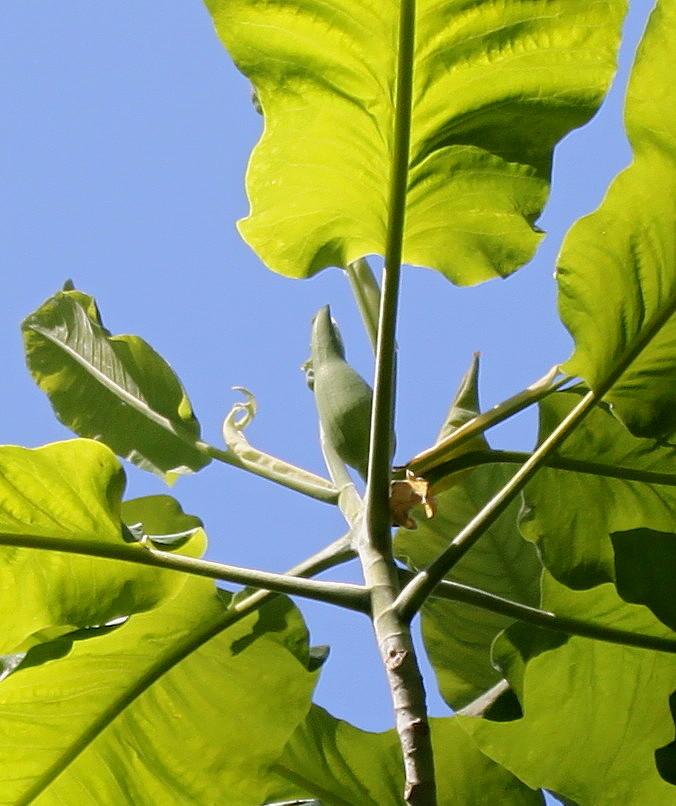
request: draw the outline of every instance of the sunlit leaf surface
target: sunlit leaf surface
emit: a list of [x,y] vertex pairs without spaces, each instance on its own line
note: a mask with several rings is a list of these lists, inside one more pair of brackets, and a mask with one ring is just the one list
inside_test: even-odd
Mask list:
[[[520,624],[509,629],[496,648],[496,657],[520,697],[524,717],[506,723],[461,717],[461,722],[478,743],[481,749],[532,787],[542,786],[565,795],[582,806],[644,806],[648,804],[676,805],[676,788],[666,783],[658,773],[654,752],[673,740],[674,724],[669,711],[669,697],[676,686],[676,655],[626,647],[558,634]],[[589,619],[613,626],[661,635],[673,635],[644,608],[623,603],[609,584],[584,592],[574,592],[547,578],[543,590],[543,606],[568,616]]]
[[[614,579],[614,558],[610,535],[614,532],[645,527],[665,531],[673,531],[676,508],[676,487],[656,481],[664,474],[676,473],[676,448],[656,444],[653,440],[634,437],[612,415],[604,405],[597,407],[565,441],[558,452],[560,456],[589,463],[588,473],[542,468],[524,492],[525,505],[520,525],[525,536],[537,542],[545,564],[559,580],[579,589]],[[581,399],[583,389],[552,394],[540,404],[540,439],[546,437]],[[594,474],[594,462],[619,473],[616,477]]]
[[163,806],[200,806],[220,803],[243,806],[262,803],[267,770],[307,712],[316,675],[307,670],[307,636],[298,612],[283,598],[227,628],[226,597],[218,594],[212,582],[192,578],[175,598],[151,613],[137,616],[115,630],[79,635],[36,648],[20,668],[0,683],[0,804],[52,806],[65,803],[87,806],[157,804]]
[[[400,747],[394,730],[377,734],[363,731],[332,716],[315,705],[305,721],[298,729],[274,769],[285,782],[274,785],[270,791],[281,797],[317,796],[324,806],[398,806],[402,803],[403,779]],[[499,803],[505,806],[537,806],[543,803],[542,796],[529,788],[477,750],[473,743],[453,718],[431,720],[440,806],[466,806],[483,803]]]
[[[24,651],[32,645],[78,628],[104,624],[110,620],[154,607],[166,597],[174,594],[184,582],[184,576],[156,568],[60,552],[0,544],[0,611],[3,615],[0,654]],[[72,440],[35,449],[7,446],[0,448],[0,533],[7,535],[32,535],[59,540],[78,539],[95,546],[102,544],[124,545],[121,497],[126,479],[118,461],[108,448],[90,440]],[[205,550],[205,536],[200,528],[177,549],[183,554],[198,556]]]
[[[614,70],[619,28],[626,6],[622,0],[419,0],[416,7],[414,59],[401,68],[412,83],[412,115],[403,252],[403,262],[436,268],[456,283],[469,284],[511,273],[531,257],[541,236],[532,228],[547,198],[553,146],[567,131],[585,122],[597,108]],[[374,2],[303,0],[206,0],[219,34],[237,65],[253,81],[266,120],[263,135],[253,154],[246,179],[252,213],[241,224],[242,235],[271,269],[295,277],[307,277],[328,266],[342,266],[364,255],[384,253],[390,203],[400,2],[396,0]]]
[[576,224],[567,236],[558,264],[561,316],[577,342],[575,353],[564,369],[585,379],[594,389],[614,367],[626,368],[628,358],[641,350],[605,398],[612,403],[619,418],[637,435],[668,439],[676,434],[676,186],[676,96],[673,79],[676,44],[676,9],[673,3],[661,2],[653,13],[633,71],[626,103],[626,127],[634,152],[634,162],[613,183],[599,210]]

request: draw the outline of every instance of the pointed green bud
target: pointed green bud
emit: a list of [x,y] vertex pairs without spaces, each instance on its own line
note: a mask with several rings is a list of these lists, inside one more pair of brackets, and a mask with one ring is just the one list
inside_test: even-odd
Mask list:
[[[463,425],[480,414],[478,387],[479,364],[480,354],[475,352],[470,366],[461,381],[452,404],[450,408],[437,438],[437,443],[448,437]],[[488,449],[488,444],[482,434],[473,440],[465,446],[461,453],[472,451]]]
[[313,319],[311,346],[311,358],[314,396],[324,435],[343,462],[357,470],[364,479],[367,472],[371,417],[372,393],[371,386],[345,361],[345,347],[339,332],[331,317],[329,306],[324,306]]

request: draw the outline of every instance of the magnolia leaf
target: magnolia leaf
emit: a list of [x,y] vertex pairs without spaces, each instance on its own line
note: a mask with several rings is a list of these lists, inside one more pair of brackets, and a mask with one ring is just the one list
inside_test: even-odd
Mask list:
[[[654,751],[673,740],[673,726],[667,699],[676,686],[676,657],[672,654],[625,647],[578,637],[570,638],[523,624],[511,627],[496,643],[495,660],[503,669],[521,701],[523,716],[517,720],[499,722],[461,717],[460,721],[484,753],[509,769],[531,787],[542,787],[558,792],[582,806],[644,806],[648,804],[676,805],[676,788],[670,787],[658,774]],[[585,592],[572,591],[546,576],[543,582],[543,607],[565,615],[656,635],[671,635],[646,608],[623,603],[610,583]]]
[[[558,451],[558,456],[577,460],[581,466],[580,472],[543,467],[526,488],[520,526],[524,535],[537,543],[545,566],[562,582],[576,588],[585,588],[614,579],[614,559],[610,533],[644,527],[672,532],[676,507],[676,488],[673,484],[676,455],[676,448],[659,446],[652,440],[633,437],[612,415],[607,406],[599,404],[565,441]],[[576,389],[554,393],[540,403],[540,441],[544,440],[580,400],[585,390]],[[672,486],[663,482],[668,474],[672,474]],[[597,471],[602,469],[614,475],[600,475]]]
[[599,210],[574,225],[564,243],[557,270],[561,317],[576,341],[576,350],[564,370],[583,377],[594,390],[611,374],[619,372],[620,376],[606,397],[619,417],[635,435],[669,439],[676,434],[676,236],[673,223],[676,218],[676,95],[672,79],[676,41],[676,9],[672,3],[662,2],[654,10],[635,61],[626,103],[626,129],[635,153],[632,165],[616,178]]
[[400,17],[408,4],[390,0],[375,3],[242,0],[205,0],[219,35],[241,71],[253,82],[266,121],[263,136],[253,153],[246,178],[251,214],[239,224],[242,235],[270,269],[294,277],[308,277],[328,266],[344,267],[368,254],[384,254],[393,202],[395,131],[410,135],[404,206],[403,262],[437,269],[458,284],[471,284],[512,272],[531,258],[542,234],[534,225],[547,198],[554,144],[570,130],[585,123],[597,109],[612,76],[625,2],[616,0],[550,0],[458,3],[454,0],[419,0],[414,11],[412,58],[402,58],[399,84],[412,86],[410,127],[405,109],[395,109]]
[[118,628],[80,640],[78,635],[36,648],[18,669],[0,682],[0,803],[45,806],[68,803],[86,806],[157,804],[164,806],[202,806],[219,803],[246,806],[264,802],[268,770],[307,711],[317,675],[307,670],[307,633],[297,610],[282,597],[241,620],[227,611],[228,597],[218,593],[212,581],[190,578],[178,595],[153,612],[137,616]]
[[[153,608],[180,589],[185,579],[182,575],[156,568],[59,551],[41,550],[13,545],[11,539],[27,535],[61,542],[75,540],[91,545],[93,550],[101,544],[124,545],[120,498],[125,484],[124,471],[108,448],[91,440],[72,440],[35,449],[7,446],[0,447],[0,612],[4,614],[1,634],[0,654],[22,653],[32,645],[78,628],[104,624],[111,620]],[[180,546],[180,553],[196,557],[205,551],[205,534],[200,529]]]
[[184,390],[170,366],[141,338],[129,335],[113,336],[103,327],[94,299],[78,291],[68,290],[57,293],[24,321],[23,326],[27,363],[35,381],[48,396],[59,419],[79,436],[94,438],[105,443],[117,454],[143,468],[156,473],[170,482],[178,475],[198,470],[210,462],[209,457],[195,447],[200,437],[200,428]]
[[[305,722],[301,724],[273,769],[281,780],[272,786],[269,797],[282,798],[317,796],[325,806],[401,806],[404,782],[399,741],[393,730],[378,734],[366,732],[334,717],[318,706],[313,706]],[[537,806],[543,803],[542,796],[528,788],[506,771],[481,754],[453,718],[430,720],[433,741],[435,746],[435,766],[438,788],[438,802],[444,806],[464,806],[481,803],[499,803],[503,806]]]
[[[435,671],[442,696],[455,709],[462,708],[500,680],[502,676],[493,666],[490,659],[490,647],[497,634],[512,623],[512,619],[465,604],[430,598],[422,609],[422,630],[426,648]],[[539,605],[539,579],[541,567],[536,551],[520,535],[516,525],[518,505],[513,503],[452,570],[452,579],[533,606]],[[415,570],[424,567],[443,551],[457,533],[509,479],[512,471],[501,466],[494,465],[477,468],[437,498],[437,514],[433,520],[420,523],[415,533],[399,529],[394,546],[396,555]]]

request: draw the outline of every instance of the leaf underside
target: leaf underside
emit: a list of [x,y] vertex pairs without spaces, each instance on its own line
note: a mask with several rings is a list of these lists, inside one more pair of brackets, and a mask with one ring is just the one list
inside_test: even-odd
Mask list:
[[[1,634],[0,655],[24,652],[32,646],[78,628],[90,627],[153,608],[180,589],[186,578],[170,571],[57,551],[44,550],[0,544],[0,610],[5,616]],[[14,535],[29,535],[66,542],[70,539],[83,541],[94,549],[100,545],[124,545],[120,497],[124,489],[125,477],[118,461],[107,447],[89,440],[72,440],[35,449],[7,446],[0,447],[0,532],[9,539]],[[181,553],[196,557],[205,550],[205,534],[199,530],[180,546]],[[182,523],[174,515],[167,523]]]
[[[490,655],[491,644],[498,634],[512,623],[512,619],[464,604],[432,598],[422,608],[422,628],[426,648],[436,674],[440,690],[447,703],[456,710],[462,708],[498,682],[503,676],[492,666]],[[451,576],[454,581],[483,589],[500,596],[534,606],[539,605],[539,579],[541,565],[533,546],[522,538],[516,526],[518,504],[513,504],[454,568]],[[509,469],[494,465],[479,468],[464,477],[452,488],[437,497],[437,514],[433,520],[420,522],[416,531],[399,530],[395,540],[395,554],[414,568],[424,568],[447,546],[457,533],[506,482],[511,474]]]
[[[541,236],[533,226],[547,199],[553,146],[570,130],[585,123],[597,109],[613,74],[625,3],[615,0],[419,0],[416,7],[414,60],[402,68],[411,76],[413,90],[402,262],[437,269],[454,282],[463,285],[509,274],[531,258]],[[246,177],[251,213],[239,224],[242,235],[269,268],[292,277],[307,277],[329,266],[344,267],[364,255],[384,254],[388,225],[396,108],[397,48],[400,7],[398,0],[364,3],[312,0],[206,0],[218,33],[240,70],[253,82],[265,116],[264,133],[251,158]]]
[[676,435],[676,231],[676,188],[673,179],[676,168],[676,97],[672,81],[676,48],[676,10],[673,3],[660,2],[653,13],[638,53],[628,90],[625,113],[626,128],[634,153],[633,163],[616,178],[599,210],[575,224],[566,238],[558,264],[559,303],[562,319],[576,341],[576,349],[565,370],[586,380],[593,389],[614,369],[624,370],[606,397],[617,415],[635,435],[670,440]]
[[200,428],[182,385],[169,365],[141,338],[129,335],[113,336],[103,327],[94,299],[80,292],[72,290],[57,293],[23,322],[26,358],[34,380],[49,397],[59,419],[77,435],[102,441],[120,456],[171,481],[181,474],[195,471],[209,463],[210,459],[194,447],[200,436]]
[[227,602],[211,581],[191,578],[178,595],[153,612],[136,616],[115,630],[76,636],[36,648],[20,668],[0,683],[0,706],[3,716],[0,738],[0,766],[3,771],[0,803],[15,806],[56,806],[67,802],[84,806],[158,804],[165,806],[203,806],[208,803],[248,806],[263,802],[267,771],[308,709],[316,675],[307,670],[307,636],[302,620],[287,600],[282,599],[228,627]]

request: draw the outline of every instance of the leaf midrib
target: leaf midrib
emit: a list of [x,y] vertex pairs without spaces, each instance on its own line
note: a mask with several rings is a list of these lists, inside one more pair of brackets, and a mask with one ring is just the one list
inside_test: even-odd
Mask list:
[[64,352],[102,386],[121,401],[127,404],[143,416],[184,442],[199,449],[197,441],[172,421],[149,406],[146,401],[132,394],[103,372],[93,363],[67,343],[54,335],[49,329],[37,324],[30,324],[29,329],[38,333]]
[[228,611],[214,623],[196,634],[191,634],[163,659],[156,662],[123,694],[98,716],[81,735],[33,784],[14,806],[30,806],[70,765],[74,761],[139,697],[143,694],[157,681],[177,665],[221,632],[249,614]]

